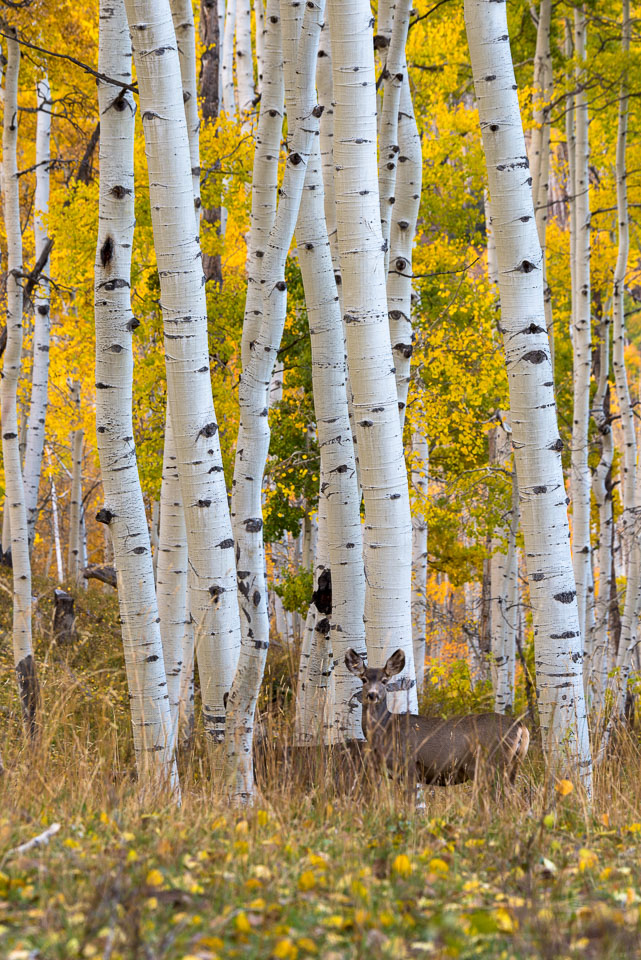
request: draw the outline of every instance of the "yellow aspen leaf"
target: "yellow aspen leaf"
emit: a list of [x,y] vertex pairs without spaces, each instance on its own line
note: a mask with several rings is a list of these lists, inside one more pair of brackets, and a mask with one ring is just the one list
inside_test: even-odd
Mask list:
[[494,912],[494,917],[500,931],[506,933],[511,933],[518,929],[518,922],[508,910],[502,907],[499,907]]
[[260,911],[265,910],[266,906],[266,901],[262,898],[256,898],[248,904],[249,909],[255,911]]
[[597,856],[594,852],[584,848],[579,850],[579,870],[582,872],[588,869],[593,869],[597,864],[598,860]]
[[240,911],[234,918],[234,924],[238,932],[245,934],[250,933],[252,928],[246,913],[244,911]]
[[411,875],[413,868],[410,858],[405,854],[398,854],[394,860],[392,866],[392,872],[402,877],[407,877]]
[[271,956],[280,960],[295,960],[298,954],[298,949],[289,937],[281,939],[277,942],[273,949]]
[[307,937],[303,937],[297,940],[297,945],[299,948],[307,953],[314,955],[318,952],[318,948],[315,942],[311,938]]
[[449,866],[446,861],[440,858],[434,858],[429,861],[428,867],[431,872],[444,874],[449,872]]
[[164,878],[161,872],[157,869],[153,869],[148,872],[146,879],[147,886],[158,887],[162,886],[164,882]]
[[249,830],[249,826],[248,821],[243,819],[236,824],[235,829],[236,834],[240,836],[247,835]]
[[267,825],[269,820],[269,816],[267,811],[259,809],[257,813],[257,821],[259,826],[263,827]]
[[395,921],[394,915],[389,911],[384,910],[380,912],[379,917],[379,921],[382,927],[389,927],[393,925]]
[[563,797],[569,795],[574,790],[574,786],[572,782],[566,779],[562,779],[554,786],[558,794]]
[[602,869],[599,875],[599,879],[603,881],[607,880],[610,876],[612,872],[612,867],[607,867]]
[[145,904],[148,909],[152,910],[157,908],[158,904],[158,899],[155,897],[151,897],[146,900]]
[[313,889],[316,885],[316,877],[313,871],[309,870],[304,872],[299,876],[298,883],[299,890],[306,891]]

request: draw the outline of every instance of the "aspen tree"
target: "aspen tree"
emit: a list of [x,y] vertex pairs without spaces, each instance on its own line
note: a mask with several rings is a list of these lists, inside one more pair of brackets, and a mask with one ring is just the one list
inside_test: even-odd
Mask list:
[[396,376],[400,421],[403,428],[410,378],[410,360],[413,350],[412,317],[412,287],[413,265],[412,253],[419,210],[422,178],[422,156],[421,143],[413,108],[407,66],[404,61],[398,128],[399,154],[396,176],[396,196],[392,213],[390,237],[390,262],[387,277],[387,294],[390,332]]
[[236,23],[236,12],[238,0],[227,0],[225,7],[224,28],[222,44],[221,63],[222,98],[223,109],[229,118],[236,116],[236,100],[234,88],[234,39]]
[[236,0],[236,69],[238,92],[238,104],[241,114],[246,113],[252,108],[255,95],[253,61],[251,39],[251,7],[250,0]]
[[67,566],[69,578],[74,586],[79,586],[81,574],[81,522],[82,500],[82,457],[84,433],[78,425],[80,417],[80,384],[77,380],[69,383],[73,412],[73,416],[76,426],[70,435],[71,463],[71,485],[70,496],[68,557]]
[[389,334],[383,240],[381,235],[377,168],[376,93],[371,12],[368,0],[353,0],[349,3],[328,0],[334,91],[334,151],[338,241],[343,282],[343,305],[348,361],[365,509],[364,558],[366,579],[365,626],[369,663],[381,666],[392,649],[403,648],[407,665],[388,701],[396,712],[417,711],[411,623],[411,524],[407,474],[404,460],[395,375]]
[[265,40],[264,36],[265,28],[265,12],[263,0],[254,0],[255,41],[257,74],[256,93],[262,95],[264,71],[265,67]]
[[[48,401],[50,318],[49,261],[48,256],[43,265],[34,302],[33,367],[24,472],[25,498],[29,538],[29,544],[33,543],[38,512],[38,495],[45,438],[45,426]],[[51,105],[49,85],[46,76],[37,82],[36,171],[34,210],[35,262],[39,262],[49,245],[49,238],[47,221],[49,204]]]
[[239,389],[240,419],[232,494],[232,513],[236,543],[239,602],[241,608],[242,641],[240,658],[228,705],[230,727],[227,742],[228,776],[234,797],[240,802],[251,798],[253,787],[252,732],[254,714],[269,643],[269,625],[264,567],[262,504],[262,484],[269,446],[268,391],[286,317],[286,298],[285,266],[297,219],[306,170],[314,138],[318,136],[318,109],[314,82],[318,40],[322,23],[323,4],[310,0],[306,5],[298,45],[297,40],[299,17],[291,0],[281,0],[281,22],[283,33],[283,58],[286,64],[298,46],[295,62],[299,86],[291,113],[289,149],[277,213],[269,235],[262,267],[263,311],[262,323],[249,360],[243,372]]
[[624,716],[628,678],[630,673],[633,653],[637,644],[641,572],[641,549],[639,545],[639,518],[636,433],[625,362],[625,348],[626,332],[624,302],[626,274],[629,256],[629,217],[627,183],[627,143],[629,116],[629,84],[627,58],[629,54],[632,27],[629,0],[623,0],[622,35],[622,52],[625,59],[621,80],[619,99],[616,158],[618,249],[613,281],[613,366],[617,399],[620,413],[623,438],[622,464],[623,482],[623,541],[627,556],[625,605],[621,619],[621,633],[617,659],[618,675],[615,687],[615,715]]
[[414,455],[411,473],[411,485],[416,500],[412,517],[412,634],[418,695],[422,693],[425,679],[427,588],[427,523],[424,516],[424,503],[428,488],[429,447],[426,437],[416,430],[412,434],[412,451]]
[[548,337],[545,327],[540,245],[538,241],[531,190],[526,172],[528,164],[509,41],[505,4],[485,0],[465,0],[465,16],[492,206],[492,223],[496,244],[501,304],[501,324],[504,335],[515,458],[535,633],[535,662],[543,744],[548,761],[556,767],[568,759],[578,765],[586,790],[590,793],[592,768],[581,671],[581,637],[568,536],[569,530],[564,489]]
[[592,603],[591,582],[590,501],[591,477],[588,461],[589,446],[588,433],[590,411],[591,335],[590,235],[588,103],[584,82],[585,62],[585,38],[586,24],[585,11],[583,7],[574,10],[574,24],[575,54],[578,60],[576,72],[577,91],[575,99],[576,146],[574,187],[575,201],[575,275],[574,290],[576,298],[573,310],[573,367],[574,401],[571,466],[572,532],[572,555],[576,583],[579,624],[584,647],[589,644],[588,607]]
[[7,26],[7,57],[4,94],[2,177],[3,181],[3,207],[7,246],[6,313],[7,336],[0,392],[2,419],[2,448],[6,491],[5,510],[9,512],[13,583],[13,618],[12,629],[14,661],[25,729],[31,735],[35,735],[38,698],[38,686],[32,645],[31,578],[27,521],[18,431],[17,388],[21,369],[23,336],[22,243],[17,155],[20,49],[16,29]]
[[[492,539],[490,565],[490,596],[491,614],[490,619],[492,680],[495,696],[495,711],[503,714],[512,706],[513,694],[510,687],[509,678],[514,671],[515,642],[508,618],[508,607],[510,603],[510,591],[514,575],[513,567],[516,562],[516,530],[518,526],[518,515],[515,522],[512,503],[494,533]],[[508,473],[512,454],[510,417],[503,411],[498,414],[499,423],[494,427],[489,436],[489,459],[493,469]],[[507,550],[502,546],[507,540]]]
[[168,397],[176,446],[182,499],[185,511],[191,580],[190,589],[206,736],[214,743],[223,742],[225,726],[224,696],[229,690],[237,662],[240,633],[232,533],[211,387],[207,331],[207,308],[193,198],[189,144],[183,104],[178,53],[168,0],[125,0],[133,44],[148,165],[153,233],[159,272],[164,325]]
[[322,163],[317,138],[308,164],[296,231],[298,254],[304,288],[311,339],[313,392],[320,453],[319,540],[323,539],[323,567],[331,572],[331,613],[325,617],[334,663],[333,717],[331,710],[328,722],[339,740],[362,738],[362,733],[355,705],[360,681],[345,668],[345,654],[350,647],[365,656],[365,634],[363,620],[365,587],[359,493],[347,402],[342,322],[324,213]]
[[[98,242],[95,269],[96,377],[96,406],[97,438],[104,492],[104,504],[96,519],[108,525],[112,538],[136,758],[141,781],[153,776],[178,789],[173,752],[168,695],[158,617],[149,535],[138,473],[132,423],[133,360],[132,335],[137,325],[130,304],[130,274],[134,221],[134,179],[133,162],[135,105],[130,91],[102,80],[97,83],[101,126]],[[123,0],[101,0],[99,14],[99,70],[103,74],[131,84],[131,49]]]

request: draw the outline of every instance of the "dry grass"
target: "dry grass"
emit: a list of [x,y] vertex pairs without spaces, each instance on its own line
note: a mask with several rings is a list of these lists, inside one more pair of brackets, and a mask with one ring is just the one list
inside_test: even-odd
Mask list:
[[[544,780],[536,749],[514,792],[498,799],[491,790],[465,786],[426,790],[424,810],[410,809],[399,786],[371,778],[351,793],[337,790],[322,751],[304,768],[282,762],[282,749],[269,753],[257,805],[245,811],[230,810],[198,744],[192,756],[182,759],[182,805],[178,808],[161,795],[141,802],[135,778],[117,622],[112,600],[98,591],[82,596],[81,639],[66,655],[48,643],[46,601],[38,647],[44,716],[39,743],[30,747],[22,738],[6,631],[0,643],[0,716],[6,772],[0,780],[0,956],[9,960],[87,957],[132,960],[232,957],[264,958],[457,957],[517,958],[562,957],[627,958],[639,956],[641,873],[641,756],[637,738],[625,736],[597,774],[594,804],[589,810],[577,788],[565,796]],[[271,660],[263,709],[284,742],[291,709],[290,657],[276,651]],[[57,821],[62,827],[47,846],[14,856],[9,851]]]

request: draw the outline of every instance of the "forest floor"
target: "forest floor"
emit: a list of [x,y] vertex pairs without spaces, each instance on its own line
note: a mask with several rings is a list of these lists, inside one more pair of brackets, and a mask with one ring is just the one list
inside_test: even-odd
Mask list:
[[[183,799],[180,808],[161,798],[141,804],[135,779],[115,599],[98,588],[79,597],[79,638],[66,652],[52,646],[48,634],[50,595],[43,589],[37,647],[44,717],[37,746],[23,743],[11,659],[8,595],[0,597],[0,747],[6,771],[0,778],[0,956],[5,960],[63,960],[94,957],[109,960],[214,960],[218,958],[429,958],[633,958],[641,956],[641,750],[632,735],[597,771],[593,805],[588,806],[577,783],[543,781],[535,747],[512,795],[501,797],[469,785],[425,791],[425,810],[408,809],[399,791],[385,783],[356,798],[339,795],[327,781],[306,787],[292,774],[276,774],[249,810],[230,810],[198,749],[182,764]],[[266,695],[285,715],[291,706],[281,658],[272,660]],[[17,854],[14,849],[54,824],[60,827],[46,845]]]

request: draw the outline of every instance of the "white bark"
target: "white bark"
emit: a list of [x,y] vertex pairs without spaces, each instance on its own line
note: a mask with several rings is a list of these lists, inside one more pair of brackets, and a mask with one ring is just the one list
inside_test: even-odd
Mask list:
[[[49,258],[44,264],[34,300],[35,316],[33,343],[33,366],[24,473],[25,493],[29,541],[33,545],[38,508],[38,496],[45,436],[45,425],[48,402],[50,322]],[[45,77],[37,83],[37,96],[38,108],[36,132],[36,185],[34,203],[35,262],[38,262],[48,242],[49,176],[51,117],[51,101],[48,81]]]
[[246,113],[252,108],[255,95],[252,49],[251,40],[251,7],[250,0],[236,0],[236,67],[238,91],[238,101],[240,113]]
[[604,698],[607,679],[608,649],[608,631],[610,606],[612,558],[614,529],[611,488],[611,475],[614,450],[614,441],[609,414],[609,356],[610,321],[606,314],[599,326],[599,374],[597,387],[592,406],[592,413],[600,434],[601,452],[600,461],[592,476],[592,488],[599,513],[599,546],[598,553],[599,587],[595,605],[595,622],[589,650],[589,657],[584,664],[584,684],[589,705],[598,713],[602,713],[605,705]]
[[391,218],[395,199],[397,168],[400,153],[399,140],[399,112],[401,100],[401,91],[407,79],[407,65],[405,59],[405,48],[409,23],[411,0],[397,0],[391,38],[383,71],[383,103],[380,121],[380,138],[378,167],[379,179],[381,230],[385,247],[385,271],[387,275],[389,260]]
[[4,95],[3,142],[3,161],[4,219],[7,245],[6,316],[7,338],[0,390],[2,421],[2,447],[6,495],[5,508],[9,511],[13,576],[13,618],[12,631],[14,660],[25,728],[32,735],[35,731],[37,687],[32,645],[31,601],[31,574],[25,501],[18,432],[17,389],[21,369],[23,332],[22,244],[17,156],[18,122],[18,94],[20,59],[20,49],[15,28],[7,27],[7,59]]
[[254,0],[255,41],[257,72],[256,93],[262,94],[265,69],[265,12],[263,0]]
[[573,367],[574,401],[571,468],[571,495],[573,515],[572,530],[572,550],[580,628],[584,646],[588,643],[588,607],[593,598],[590,592],[591,549],[590,534],[590,502],[591,476],[588,464],[589,443],[588,432],[590,412],[591,336],[589,165],[588,111],[587,92],[580,87],[584,81],[585,37],[586,22],[584,9],[574,11],[575,21],[575,52],[580,62],[575,75],[578,88],[576,96],[575,215],[575,278],[574,289],[576,300],[573,309]]
[[362,486],[365,505],[364,558],[366,577],[365,624],[369,663],[381,666],[395,647],[404,649],[407,667],[398,681],[411,688],[389,698],[393,710],[417,712],[417,702],[411,627],[411,526],[408,483],[404,460],[393,362],[389,333],[383,244],[380,225],[376,146],[376,98],[371,9],[367,0],[328,0],[334,87],[334,150],[338,237],[343,283],[343,303],[349,372],[353,396]]
[[[71,465],[71,479],[70,496],[67,569],[69,578],[72,584],[77,587],[81,577],[81,521],[82,499],[82,474],[83,444],[84,434],[81,428],[77,427],[70,433]],[[73,407],[73,420],[78,423],[80,416],[80,382],[70,383],[71,400]]]
[[182,499],[185,509],[190,569],[190,604],[194,622],[206,737],[215,742],[224,740],[225,720],[223,697],[230,687],[238,656],[240,630],[235,578],[234,547],[210,380],[205,289],[193,200],[189,143],[182,98],[178,53],[168,0],[125,0],[133,43],[148,164],[153,232],[159,271],[164,324],[168,396],[176,445]]
[[396,376],[400,422],[403,429],[410,378],[410,361],[413,341],[411,311],[412,307],[412,281],[413,269],[412,254],[420,201],[422,177],[422,154],[421,143],[413,108],[407,66],[404,62],[404,78],[401,94],[398,133],[400,151],[396,176],[396,201],[393,207],[390,241],[391,249],[389,270],[387,276],[387,292],[390,332]]
[[[511,504],[493,534],[491,545],[490,574],[490,623],[492,680],[495,696],[495,710],[504,714],[511,704],[508,679],[510,668],[510,657],[514,652],[514,640],[509,638],[507,627],[508,592],[510,588],[515,558],[515,552],[512,535],[514,524]],[[508,413],[500,412],[498,423],[489,435],[489,462],[496,469],[508,473],[512,456],[511,433]],[[512,567],[508,567],[508,556],[512,546],[512,553],[509,560]],[[503,547],[507,540],[507,550]]]
[[499,284],[510,397],[513,438],[535,633],[535,657],[542,737],[546,755],[550,764],[576,763],[587,791],[591,790],[591,759],[581,672],[581,638],[568,537],[569,533],[548,339],[545,328],[540,248],[527,169],[527,157],[509,43],[505,4],[484,0],[465,0],[465,18],[487,168],[499,271]]
[[[100,151],[99,225],[95,271],[96,372],[96,408],[97,436],[105,503],[97,518],[109,526],[112,537],[136,757],[140,779],[156,776],[178,789],[172,742],[169,706],[153,573],[149,534],[137,467],[132,420],[133,357],[132,336],[135,325],[130,302],[130,273],[134,223],[134,102],[131,93],[104,81],[97,82],[101,126]],[[123,0],[100,0],[99,25],[99,70],[106,75],[131,83],[131,50]]]
[[323,562],[331,570],[332,586],[331,638],[329,642],[334,658],[334,712],[328,723],[339,740],[363,738],[356,698],[360,681],[345,668],[345,654],[350,647],[365,656],[365,634],[363,620],[365,590],[359,493],[347,403],[342,322],[324,214],[323,182],[319,144],[317,140],[309,160],[296,231],[296,236],[311,336],[313,392],[320,453],[319,540],[325,540]]
[[261,278],[263,260],[266,254],[268,241],[276,213],[278,180],[278,162],[284,110],[284,93],[282,59],[282,47],[279,0],[269,0],[266,13],[265,48],[265,72],[254,156],[252,180],[252,203],[247,255],[247,290],[241,346],[241,353],[243,369],[247,366],[261,328],[263,313]]
[[[624,351],[626,336],[624,303],[625,281],[629,255],[629,217],[627,187],[627,165],[626,160],[629,110],[629,84],[626,64],[622,75],[619,104],[616,156],[617,214],[619,240],[613,287],[613,365],[617,399],[620,413],[623,438],[622,464],[623,482],[623,549],[627,555],[625,604],[621,620],[621,634],[617,659],[618,675],[615,687],[615,715],[624,716],[627,685],[637,641],[641,575],[641,549],[639,543],[639,492],[637,470],[637,444],[633,409],[631,405]],[[630,8],[629,0],[623,1],[622,51],[625,58],[629,55],[631,32]]]
[[200,162],[199,141],[200,121],[198,109],[198,91],[196,75],[196,63],[195,30],[192,0],[170,0],[172,16],[178,46],[185,114],[188,131],[194,203],[197,223],[199,222],[201,205],[200,194]]
[[228,118],[236,117],[236,101],[234,87],[234,37],[235,33],[237,0],[227,0],[225,10],[224,29],[221,35],[222,39],[221,60],[222,106]]
[[427,438],[416,430],[412,435],[412,448],[414,455],[411,473],[411,484],[415,500],[412,524],[412,630],[414,657],[418,695],[423,692],[425,678],[427,591],[427,524],[424,514],[428,485],[429,450]]
[[[253,789],[252,737],[254,713],[269,644],[269,626],[265,577],[262,508],[262,484],[269,446],[268,391],[286,317],[285,265],[298,214],[307,165],[314,140],[318,133],[318,113],[314,82],[318,39],[322,22],[323,3],[318,4],[310,0],[305,9],[296,65],[300,84],[291,117],[289,149],[278,209],[266,247],[261,279],[263,294],[263,316],[260,330],[239,387],[240,418],[232,496],[232,515],[237,547],[237,570],[242,632],[241,654],[228,705],[230,731],[227,741],[227,772],[233,795],[240,802],[250,799]],[[296,27],[296,16],[290,16],[291,0],[281,0],[281,20],[283,31]],[[288,53],[293,51],[296,41],[289,38]]]

